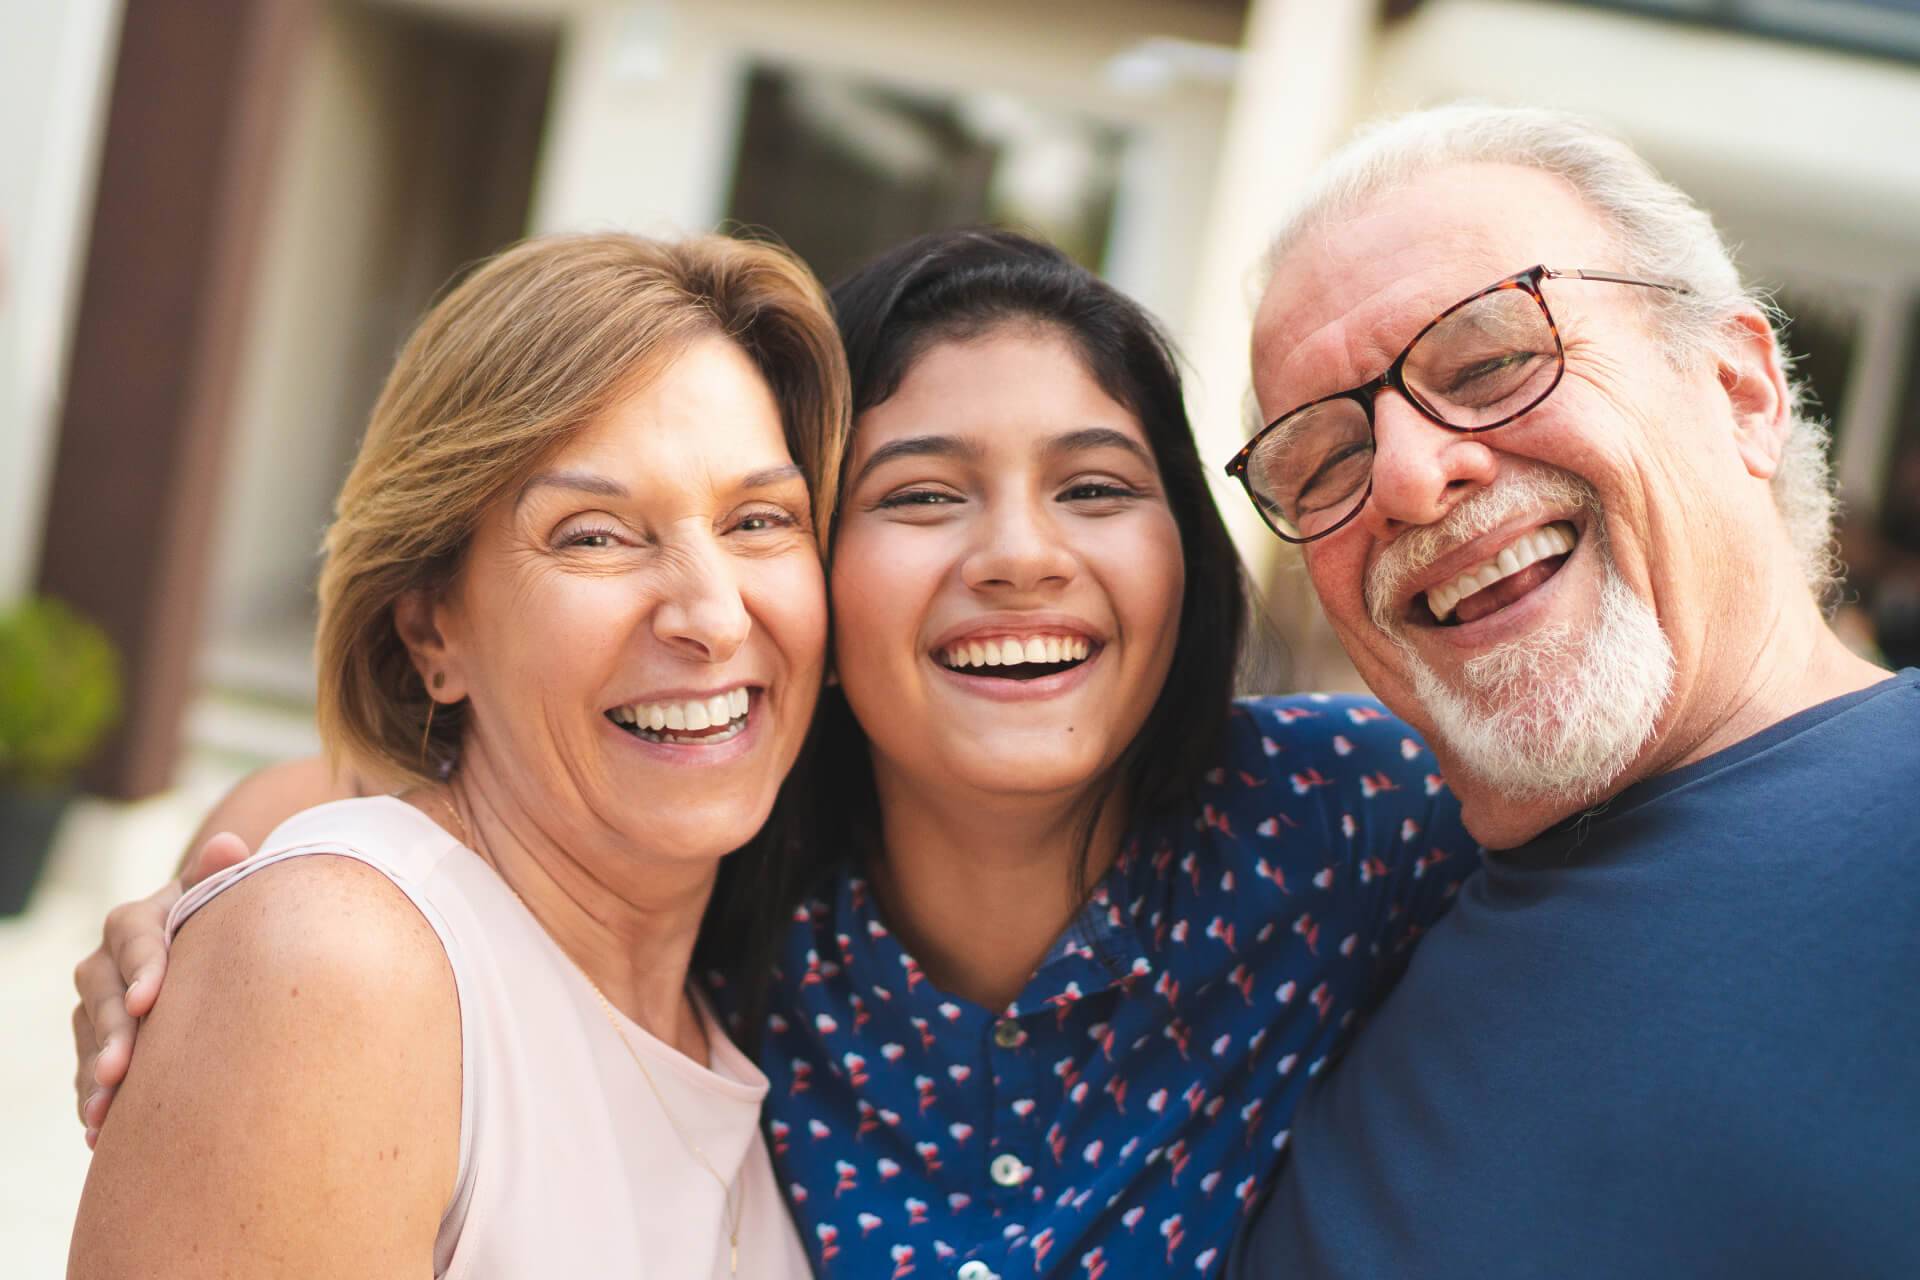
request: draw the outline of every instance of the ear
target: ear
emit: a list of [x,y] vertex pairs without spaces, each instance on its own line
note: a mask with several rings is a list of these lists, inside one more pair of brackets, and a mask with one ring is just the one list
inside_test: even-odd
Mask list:
[[448,608],[440,594],[422,588],[407,591],[396,600],[393,610],[395,628],[407,649],[414,666],[434,701],[444,704],[455,704],[468,696],[458,647],[448,639]]
[[1764,315],[1749,309],[1728,320],[1723,348],[1715,356],[1717,379],[1730,405],[1735,447],[1750,474],[1760,480],[1771,480],[1779,466],[1792,425],[1789,410],[1789,399],[1773,329]]

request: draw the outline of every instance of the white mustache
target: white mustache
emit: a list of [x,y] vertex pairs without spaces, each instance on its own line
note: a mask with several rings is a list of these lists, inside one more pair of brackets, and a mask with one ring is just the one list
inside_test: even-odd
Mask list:
[[[1471,494],[1438,522],[1410,530],[1388,545],[1368,572],[1364,595],[1373,622],[1390,636],[1398,636],[1400,620],[1394,604],[1409,581],[1446,555],[1519,515],[1535,512],[1589,512],[1597,517],[1600,512],[1598,494],[1588,483],[1565,471],[1537,464],[1509,462],[1499,483]],[[1591,523],[1597,532],[1598,519]]]

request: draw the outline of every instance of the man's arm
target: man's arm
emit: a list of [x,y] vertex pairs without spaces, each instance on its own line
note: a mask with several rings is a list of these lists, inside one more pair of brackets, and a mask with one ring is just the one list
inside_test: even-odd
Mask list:
[[138,1020],[152,1009],[168,965],[163,921],[182,891],[207,875],[243,860],[284,819],[320,803],[367,794],[366,783],[350,772],[335,772],[323,758],[314,757],[263,768],[239,782],[207,817],[189,845],[179,876],[147,897],[115,907],[106,917],[102,944],[75,966],[74,981],[80,997],[72,1018],[76,1052],[76,1097],[91,1146],[130,1061]]
[[306,856],[266,869],[219,895],[176,938],[167,1000],[150,1017],[111,1123],[103,1129],[80,1205],[69,1262],[69,1277],[282,1276],[429,1276],[439,1222],[457,1178],[461,1080],[460,1021],[452,971],[435,933],[409,901],[379,873],[346,857]]

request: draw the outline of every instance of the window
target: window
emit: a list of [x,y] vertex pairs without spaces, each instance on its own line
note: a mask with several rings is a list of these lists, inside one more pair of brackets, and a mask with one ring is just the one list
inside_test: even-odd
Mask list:
[[771,230],[829,282],[886,248],[931,229],[988,223],[1012,225],[1050,240],[1093,269],[1101,268],[1113,214],[1122,137],[1111,128],[998,93],[945,96],[907,91],[836,73],[761,67],[752,72],[728,217],[744,227]]

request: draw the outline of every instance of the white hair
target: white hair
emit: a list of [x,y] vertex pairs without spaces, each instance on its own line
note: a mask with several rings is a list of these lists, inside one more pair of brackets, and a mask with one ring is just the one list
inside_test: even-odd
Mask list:
[[[1418,699],[1432,717],[1437,733],[1469,772],[1497,781],[1509,799],[1550,798],[1579,805],[1606,793],[1652,737],[1670,693],[1675,666],[1672,649],[1652,608],[1625,583],[1609,549],[1597,491],[1570,472],[1534,463],[1517,463],[1497,483],[1464,499],[1437,523],[1413,530],[1388,545],[1367,575],[1366,595],[1371,617],[1405,653]],[[1545,508],[1588,515],[1586,535],[1600,570],[1601,588],[1592,626],[1581,628],[1561,620],[1469,658],[1462,668],[1460,690],[1446,683],[1407,641],[1397,605],[1406,585],[1448,552],[1524,513]]]
[[1708,215],[1620,140],[1571,115],[1538,109],[1456,104],[1390,118],[1367,127],[1324,166],[1280,225],[1263,262],[1262,284],[1299,239],[1427,172],[1457,164],[1502,163],[1537,169],[1560,177],[1610,225],[1625,260],[1617,267],[1626,274],[1687,284],[1689,293],[1645,291],[1662,319],[1670,359],[1684,365],[1723,348],[1734,316],[1756,311],[1775,327],[1775,361],[1787,390],[1790,431],[1771,491],[1806,580],[1816,599],[1829,606],[1836,600],[1840,570],[1833,534],[1836,506],[1824,424],[1810,412],[1804,385],[1793,378],[1779,333],[1779,315],[1763,292],[1743,284],[1731,254]]

